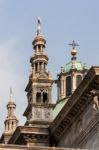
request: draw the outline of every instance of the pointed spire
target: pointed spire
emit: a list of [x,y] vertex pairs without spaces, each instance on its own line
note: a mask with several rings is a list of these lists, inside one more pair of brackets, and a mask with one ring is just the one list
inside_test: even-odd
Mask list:
[[[41,17],[38,17],[37,22],[37,35],[34,39],[32,43],[33,47],[36,51],[37,52],[38,52],[38,48],[39,49],[43,49],[41,50],[42,52],[44,47],[45,49],[46,41],[42,34],[41,29]],[[39,48],[39,47],[40,47],[41,48]]]
[[37,30],[37,35],[41,35],[41,17],[38,17]]
[[10,88],[10,101],[12,101],[13,97],[12,92],[12,88]]

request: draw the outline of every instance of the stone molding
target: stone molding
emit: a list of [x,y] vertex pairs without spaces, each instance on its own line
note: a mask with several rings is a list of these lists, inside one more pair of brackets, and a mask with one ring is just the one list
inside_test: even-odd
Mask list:
[[65,133],[66,135],[66,133],[70,127],[80,115],[84,110],[86,106],[87,107],[93,99],[91,91],[93,89],[97,89],[99,85],[99,67],[91,67],[91,68],[81,83],[72,95],[61,111],[52,123],[50,127],[50,131],[53,138],[57,143]]
[[[0,144],[0,150],[10,150],[8,149],[15,150],[80,150],[80,149],[70,148],[64,148],[50,147],[38,146],[34,146],[24,145],[26,146],[22,145],[14,145],[8,144],[10,145],[6,144],[7,145],[3,144]],[[82,149],[83,150],[88,150],[86,149]]]

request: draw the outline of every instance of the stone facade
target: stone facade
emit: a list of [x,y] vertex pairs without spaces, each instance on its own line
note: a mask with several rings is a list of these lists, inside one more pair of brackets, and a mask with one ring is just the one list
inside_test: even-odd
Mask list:
[[[87,149],[93,148],[93,149],[99,146],[98,138],[99,134],[98,132],[99,128],[98,125],[99,127],[99,94],[98,89],[99,91],[99,67],[92,67],[87,74],[84,79],[73,94],[70,98],[67,103],[56,118],[53,122],[50,127],[50,129],[52,133],[53,140],[55,140],[56,144],[58,147],[83,148],[89,148]],[[92,138],[94,143],[93,145],[92,140]]]

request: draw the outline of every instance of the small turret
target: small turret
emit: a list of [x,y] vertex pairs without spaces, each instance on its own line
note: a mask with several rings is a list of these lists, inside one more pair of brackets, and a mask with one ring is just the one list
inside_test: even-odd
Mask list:
[[14,132],[18,124],[18,120],[15,114],[16,106],[15,102],[13,101],[12,90],[11,88],[10,91],[10,96],[9,101],[7,105],[7,113],[8,111],[6,119],[4,123],[5,125],[5,129],[3,134],[1,138],[2,143],[8,143],[8,142],[10,138]]

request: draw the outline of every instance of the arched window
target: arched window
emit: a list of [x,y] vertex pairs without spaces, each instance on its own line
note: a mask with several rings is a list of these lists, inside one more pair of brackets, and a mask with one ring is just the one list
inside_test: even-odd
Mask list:
[[35,63],[35,70],[37,73],[38,69],[38,65],[39,64]]
[[9,121],[8,123],[8,131],[9,129]]
[[41,93],[39,92],[37,92],[36,96],[36,100],[37,102],[41,102]]
[[41,49],[41,45],[39,43],[38,48],[39,53]]
[[40,72],[42,69],[42,62],[40,62],[39,66],[40,64]]
[[14,122],[12,120],[12,130],[14,126]]
[[71,94],[71,76],[68,76],[66,79],[66,96],[72,95]]
[[78,87],[78,86],[82,80],[82,76],[81,75],[77,75],[76,78],[76,87]]
[[48,98],[48,94],[47,93],[43,93],[43,103],[46,103]]

